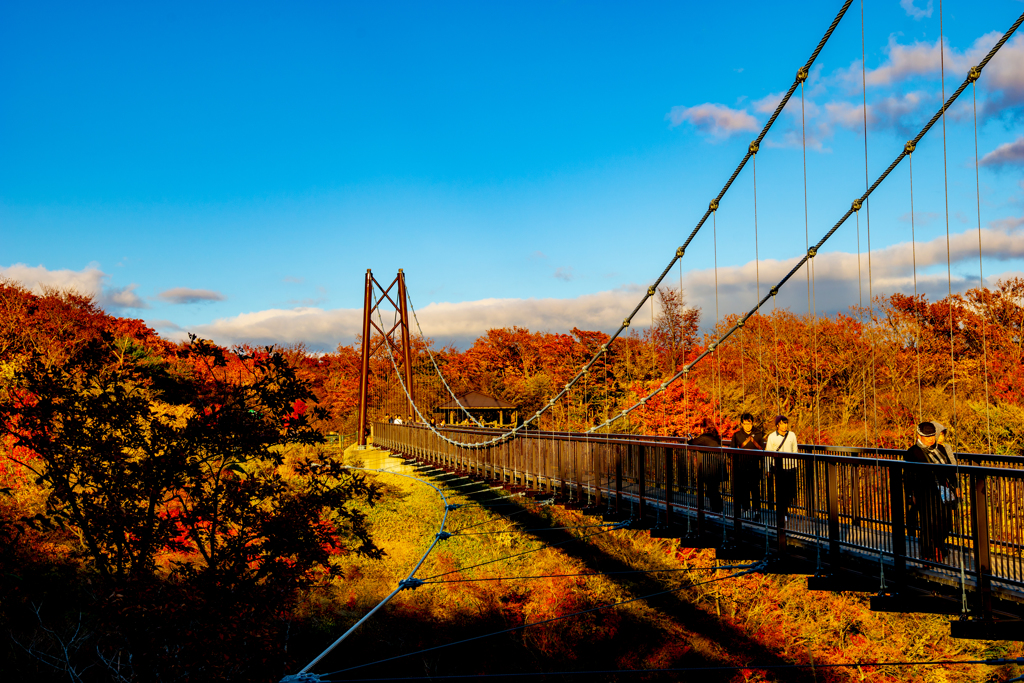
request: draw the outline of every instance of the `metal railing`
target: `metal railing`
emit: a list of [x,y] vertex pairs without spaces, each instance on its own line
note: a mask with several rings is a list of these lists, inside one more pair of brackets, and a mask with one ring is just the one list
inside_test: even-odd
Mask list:
[[[481,448],[464,448],[448,443],[421,425],[373,424],[375,445],[514,489],[539,491],[556,496],[563,502],[635,521],[639,528],[665,528],[685,522],[696,537],[720,531],[734,542],[757,537],[775,554],[783,557],[798,545],[812,548],[831,573],[853,559],[884,564],[888,585],[897,587],[908,581],[908,573],[958,582],[973,593],[972,612],[990,613],[992,588],[1024,598],[1024,457],[958,454],[959,466],[903,462],[904,451],[805,445],[796,454],[691,446],[676,438],[632,435],[529,431],[516,438]],[[465,442],[486,442],[495,430],[443,426],[445,436]],[[956,493],[955,500],[942,501],[941,483]]]

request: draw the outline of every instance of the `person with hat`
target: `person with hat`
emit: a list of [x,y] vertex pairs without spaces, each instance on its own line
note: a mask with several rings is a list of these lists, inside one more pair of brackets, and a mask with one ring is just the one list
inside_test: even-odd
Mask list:
[[[908,471],[904,478],[908,507],[907,522],[909,528],[918,527],[922,560],[944,562],[948,551],[946,541],[952,529],[952,510],[943,499],[943,483],[947,483],[945,472],[937,472],[931,467],[927,471],[915,468]],[[904,459],[908,462],[929,465],[947,464],[945,448],[935,449],[943,429],[937,428],[937,422],[926,421],[917,425],[917,439],[915,444],[908,449]]]
[[[775,467],[775,458],[767,458],[769,472],[774,479],[778,497],[778,508],[775,514],[784,516],[784,521],[788,522],[788,511],[796,495],[798,459],[792,458],[781,458],[781,468]],[[788,418],[782,415],[777,415],[774,420],[776,430],[767,436],[765,447],[766,451],[775,452],[798,453],[798,441],[796,433],[789,429],[789,423]]]
[[[960,499],[960,491],[955,471],[944,467],[933,472],[938,495],[938,504],[934,512],[936,525],[936,542],[939,555],[945,560],[949,552],[948,539],[954,529],[954,514]],[[936,442],[928,452],[929,462],[939,465],[957,465],[957,461],[952,449],[945,441],[947,430],[940,422],[932,421],[936,431]]]

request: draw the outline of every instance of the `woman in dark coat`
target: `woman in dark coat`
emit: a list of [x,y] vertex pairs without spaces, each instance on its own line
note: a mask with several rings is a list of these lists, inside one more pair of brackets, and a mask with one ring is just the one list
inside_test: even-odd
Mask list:
[[[953,512],[957,500],[955,475],[939,469],[914,468],[905,477],[909,511],[908,520],[911,526],[916,522],[920,534],[921,558],[928,561],[944,562],[948,554],[947,540],[953,529]],[[905,456],[906,461],[934,465],[956,464],[951,452],[944,444],[937,443],[946,429],[935,422],[921,422],[917,429],[918,439]]]
[[[721,493],[721,482],[725,479],[726,463],[724,455],[720,452],[697,451],[697,462],[699,481],[698,495],[702,502],[706,496],[709,503],[709,508],[712,512],[719,513],[723,512],[723,501]],[[692,439],[688,443],[692,446],[703,446],[713,448],[721,448],[721,439],[718,431],[711,422],[706,420],[703,426],[704,431],[701,435]]]

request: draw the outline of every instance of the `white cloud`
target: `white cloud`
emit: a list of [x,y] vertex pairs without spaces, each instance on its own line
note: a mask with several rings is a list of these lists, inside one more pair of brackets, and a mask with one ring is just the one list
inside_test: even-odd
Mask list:
[[734,109],[724,105],[712,103],[705,103],[692,107],[674,106],[666,116],[673,128],[687,122],[694,126],[700,132],[718,139],[723,139],[744,131],[755,132],[760,129],[757,120],[744,110]]
[[224,295],[216,291],[201,289],[194,289],[181,287],[177,287],[160,292],[157,297],[169,303],[178,305],[215,301],[222,301],[226,299]]
[[753,102],[752,104],[755,110],[761,113],[772,114],[786,93],[781,91],[776,93],[771,93],[760,99]]
[[1024,135],[1013,142],[1003,144],[999,146],[994,150],[984,155],[980,161],[981,166],[1001,167],[1005,165],[1024,165]]
[[985,69],[979,85],[990,87],[994,92],[985,104],[984,111],[985,115],[997,115],[1007,109],[1024,105],[1024,70],[1021,66],[1024,62],[1024,36],[1018,35],[1006,43]]
[[[567,332],[574,327],[589,330],[613,331],[644,294],[646,286],[634,285],[568,299],[488,299],[456,303],[434,302],[416,311],[424,334],[440,344],[452,343],[466,347],[489,329],[516,326],[536,331]],[[290,310],[276,309],[247,313],[206,324],[188,330],[221,344],[305,344],[312,350],[333,350],[339,343],[352,344],[361,329],[362,310],[306,308]],[[945,236],[927,242],[898,244],[871,252],[871,291],[875,296],[913,292],[913,259],[916,254],[918,290],[933,299],[944,297],[947,289]],[[783,260],[767,260],[718,269],[718,297],[722,314],[747,312],[756,302],[757,281],[755,273],[759,271],[761,295],[793,268],[799,257]],[[858,254],[824,251],[815,258],[814,293],[818,312],[845,311],[858,302]],[[985,258],[1001,261],[1024,258],[1024,241],[1018,231],[1024,224],[1024,218],[995,221],[981,231]],[[950,236],[954,292],[978,285],[972,275],[978,259],[978,230],[967,230]],[[715,269],[697,269],[683,275],[687,302],[702,309],[703,325],[714,324],[715,298]],[[802,314],[807,308],[806,274],[802,269],[781,290],[776,304]],[[174,339],[184,339],[187,332],[168,321],[150,322]],[[868,301],[868,254],[859,256],[864,302]],[[644,329],[644,314],[637,317],[634,327]]]
[[933,11],[933,0],[927,0],[926,8],[922,9],[915,7],[915,0],[900,0],[900,5],[907,15],[918,21],[924,18],[931,18]]
[[[569,299],[490,299],[457,303],[433,302],[416,311],[425,335],[440,343],[470,344],[489,329],[518,325],[532,330],[567,332],[574,326],[589,330],[614,329],[643,293],[643,287],[633,286]],[[334,309],[304,308],[291,310],[277,309],[242,314],[231,318],[220,319],[187,330],[171,327],[171,323],[160,325],[172,339],[184,339],[192,332],[223,345],[246,343],[261,345],[305,343],[311,350],[333,350],[339,344],[352,344],[361,329],[362,309]]]
[[117,288],[105,288],[98,298],[98,302],[104,309],[117,309],[121,308],[142,309],[150,307],[134,292],[138,285],[136,284],[131,284],[126,286]]
[[[946,295],[948,286],[945,265],[947,261],[946,240],[943,236],[927,242],[904,243],[873,251],[871,255],[871,288],[875,296],[900,292],[913,293],[913,260],[916,255],[918,290],[934,299]],[[783,260],[762,260],[755,270],[755,262],[718,269],[718,288],[720,308],[725,313],[746,312],[757,301],[756,274],[759,270],[761,297],[795,266],[800,257]],[[822,252],[814,260],[815,275],[813,292],[818,311],[844,310],[858,301],[858,257],[856,253]],[[990,228],[982,230],[983,253],[986,258],[1003,261],[1024,258],[1024,240],[1017,230],[1024,222],[1024,218],[993,221]],[[970,264],[969,272],[976,272],[978,253],[978,231],[974,229],[950,235],[950,258],[954,266],[952,281],[954,292],[978,285],[977,278],[958,274],[957,263]],[[708,312],[714,312],[715,290],[715,274],[713,270],[690,271],[683,281],[688,301],[703,308],[706,323]],[[807,274],[802,268],[780,291],[776,305],[800,312],[807,311]],[[868,302],[868,254],[860,255],[860,271],[864,303]]]
[[6,267],[0,265],[0,277],[16,281],[33,293],[41,294],[47,289],[70,289],[94,298],[101,307],[116,311],[120,309],[141,309],[149,307],[135,292],[137,285],[133,283],[123,287],[111,287],[106,284],[110,277],[92,264],[77,272],[69,269],[50,270],[41,265],[35,266],[17,263]]

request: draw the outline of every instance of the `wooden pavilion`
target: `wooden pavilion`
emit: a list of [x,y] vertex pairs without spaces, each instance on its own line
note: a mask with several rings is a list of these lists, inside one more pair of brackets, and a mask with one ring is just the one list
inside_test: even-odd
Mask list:
[[458,404],[454,399],[435,408],[435,412],[441,414],[445,424],[473,424],[466,416],[459,403],[474,417],[482,423],[500,426],[517,424],[518,414],[518,408],[512,404],[497,398],[485,395],[474,391],[458,397]]

